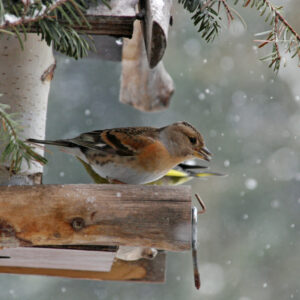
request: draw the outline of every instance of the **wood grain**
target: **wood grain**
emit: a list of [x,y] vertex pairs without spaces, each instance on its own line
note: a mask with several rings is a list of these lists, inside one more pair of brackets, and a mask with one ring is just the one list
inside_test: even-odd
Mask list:
[[191,199],[190,188],[186,186],[176,187],[154,186],[114,185],[82,185],[48,185],[0,187],[0,247],[12,247],[42,245],[121,245],[151,247],[173,251],[181,251],[190,249],[191,243]]
[[83,22],[82,26],[74,26],[74,29],[76,29],[87,34],[102,35],[107,35],[121,37],[131,37],[133,30],[133,24],[136,19],[136,14],[135,7],[138,1],[136,0],[113,0],[109,1],[110,9],[104,4],[100,2],[97,6],[91,6],[87,11],[85,16],[91,26],[92,27],[87,27]]

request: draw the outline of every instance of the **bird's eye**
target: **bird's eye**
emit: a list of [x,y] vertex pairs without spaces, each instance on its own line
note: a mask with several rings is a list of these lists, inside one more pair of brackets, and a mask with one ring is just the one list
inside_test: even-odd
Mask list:
[[195,137],[189,137],[189,139],[191,143],[192,144],[196,144],[197,141]]

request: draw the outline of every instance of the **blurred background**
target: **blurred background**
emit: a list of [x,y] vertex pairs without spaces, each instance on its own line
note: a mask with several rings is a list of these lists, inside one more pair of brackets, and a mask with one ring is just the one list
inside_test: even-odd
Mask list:
[[[57,56],[57,68],[52,83],[48,109],[47,138],[65,138],[75,136],[82,132],[113,127],[150,125],[159,127],[177,121],[185,120],[191,123],[203,133],[208,147],[214,154],[210,170],[229,174],[226,178],[218,177],[190,182],[194,193],[199,193],[207,205],[207,213],[199,217],[199,260],[202,286],[199,292],[194,288],[191,253],[168,253],[167,264],[167,280],[165,284],[143,284],[88,281],[34,276],[0,275],[0,299],[88,299],[115,300],[198,299],[221,300],[271,300],[300,299],[300,167],[300,73],[296,60],[288,62],[288,66],[282,69],[277,76],[263,63],[258,60],[265,53],[254,46],[254,33],[269,29],[254,9],[237,7],[249,26],[246,31],[238,21],[233,22],[229,30],[224,29],[219,38],[209,45],[202,41],[188,14],[179,5],[174,6],[174,23],[169,35],[169,43],[164,59],[165,66],[175,82],[176,90],[169,109],[158,113],[143,113],[118,102],[121,66],[120,62],[112,62],[91,58],[78,61],[61,56]],[[52,148],[53,154],[47,154],[50,163],[45,167],[44,183],[90,183],[91,180],[77,160]],[[300,21],[299,16],[300,4],[298,0],[276,1],[284,5],[287,18],[296,29],[300,32]]]

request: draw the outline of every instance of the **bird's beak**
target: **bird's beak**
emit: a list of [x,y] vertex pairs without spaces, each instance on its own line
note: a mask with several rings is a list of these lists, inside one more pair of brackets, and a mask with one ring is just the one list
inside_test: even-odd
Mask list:
[[198,151],[195,151],[194,154],[195,157],[208,161],[210,161],[212,153],[211,155],[211,153],[205,146],[203,147]]

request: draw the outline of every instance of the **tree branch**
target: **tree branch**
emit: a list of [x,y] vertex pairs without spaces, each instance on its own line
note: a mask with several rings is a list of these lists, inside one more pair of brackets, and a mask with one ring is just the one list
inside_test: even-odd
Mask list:
[[0,29],[7,29],[13,27],[18,26],[22,24],[24,25],[29,23],[33,23],[37,22],[42,19],[47,18],[55,18],[55,16],[49,16],[50,13],[57,8],[67,2],[72,2],[69,0],[58,0],[47,8],[46,8],[42,14],[32,18],[26,17],[26,12],[28,9],[28,1],[24,6],[24,12],[22,17],[18,20],[13,22],[5,21],[4,24],[0,25]]
[[[271,4],[269,0],[263,0],[275,14],[276,17],[289,29],[299,42],[300,42],[300,36],[287,21],[280,13],[272,3]],[[249,3],[248,4],[244,6],[246,7]],[[250,2],[250,1],[251,0],[247,1]]]
[[16,173],[20,171],[21,165],[24,159],[26,161],[29,166],[31,160],[36,161],[44,165],[47,161],[45,158],[34,151],[31,146],[27,145],[18,137],[19,125],[13,118],[14,114],[10,114],[5,110],[8,110],[10,106],[0,103],[0,119],[2,124],[2,128],[0,127],[1,140],[5,140],[6,145],[1,154],[0,161],[5,161],[11,163],[9,168],[11,173]]

